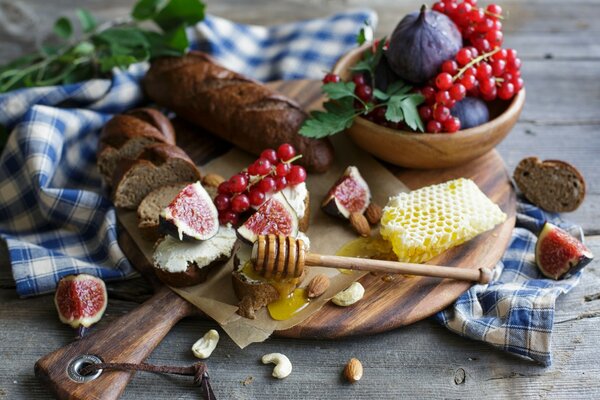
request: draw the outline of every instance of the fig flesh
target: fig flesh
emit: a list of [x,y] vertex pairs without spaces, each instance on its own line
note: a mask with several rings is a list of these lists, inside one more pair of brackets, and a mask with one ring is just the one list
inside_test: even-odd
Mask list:
[[210,196],[199,181],[186,186],[165,209],[162,210],[159,217],[159,227],[161,232],[168,234],[180,240],[207,240],[215,236],[219,229],[218,212]]
[[593,254],[583,243],[576,239],[560,228],[546,221],[538,237],[535,250],[535,257],[538,267],[544,276],[557,280],[563,277],[577,272],[587,265],[593,258]]
[[297,237],[299,223],[298,218],[294,210],[283,195],[279,192],[263,203],[250,218],[239,227],[237,232],[239,237],[243,240],[251,244],[257,240],[258,235],[276,234],[280,235]]
[[424,5],[420,11],[408,14],[403,18],[392,33],[386,56],[390,66],[397,75],[406,80],[416,84],[421,84],[435,77],[444,61],[453,58],[462,46],[462,37],[457,27],[452,20],[445,15],[436,11],[428,11]]
[[348,166],[344,173],[332,187],[323,201],[321,206],[324,212],[333,216],[340,217],[348,219],[352,213],[364,213],[371,201],[371,193],[368,185],[361,175],[358,169],[354,166]]
[[99,278],[85,274],[78,275],[70,275],[63,277],[59,282],[55,294],[54,301],[59,315],[60,321],[73,327],[74,328],[89,327],[100,320],[103,315],[107,305],[107,293],[105,283]]
[[451,108],[451,114],[459,119],[461,123],[461,129],[466,129],[481,125],[489,121],[489,111],[485,102],[479,98],[471,97],[466,97]]

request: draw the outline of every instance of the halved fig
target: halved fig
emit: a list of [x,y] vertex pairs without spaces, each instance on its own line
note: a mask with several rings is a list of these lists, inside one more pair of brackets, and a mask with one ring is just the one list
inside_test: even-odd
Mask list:
[[371,197],[371,193],[368,185],[355,166],[348,166],[344,173],[332,187],[323,201],[321,206],[324,212],[333,216],[342,217],[348,219],[352,213],[364,213],[370,203]]
[[159,218],[159,226],[161,231],[174,237],[180,240],[208,240],[217,234],[219,227],[218,212],[210,196],[199,181],[185,187],[166,208],[161,211]]
[[544,276],[557,280],[569,274],[575,273],[583,268],[593,259],[593,255],[589,249],[581,242],[560,228],[546,221],[538,237],[535,250],[535,257],[537,265]]
[[88,327],[99,321],[103,315],[107,305],[107,293],[105,283],[99,278],[85,274],[78,275],[69,275],[62,278],[59,282],[55,294],[54,300],[61,322],[71,325],[74,328]]
[[277,234],[295,237],[298,233],[298,218],[295,212],[286,199],[281,193],[277,193],[268,200],[263,203],[251,217],[238,228],[238,236],[248,243],[254,243],[258,235]]

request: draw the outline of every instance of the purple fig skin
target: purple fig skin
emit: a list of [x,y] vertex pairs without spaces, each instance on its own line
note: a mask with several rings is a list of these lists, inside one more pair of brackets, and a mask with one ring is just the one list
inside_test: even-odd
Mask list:
[[400,80],[400,78],[391,68],[387,59],[387,52],[386,52],[376,67],[375,72],[375,87],[381,91],[386,92],[389,85],[395,82]]
[[472,97],[466,97],[451,108],[451,114],[456,117],[461,121],[461,129],[467,129],[481,125],[489,121],[489,111],[485,102],[480,99]]
[[400,77],[415,84],[421,84],[435,77],[444,61],[453,58],[462,46],[462,38],[458,29],[452,20],[445,15],[436,11],[428,11],[424,5],[420,11],[408,14],[399,23],[392,34],[387,55],[387,59],[392,70]]

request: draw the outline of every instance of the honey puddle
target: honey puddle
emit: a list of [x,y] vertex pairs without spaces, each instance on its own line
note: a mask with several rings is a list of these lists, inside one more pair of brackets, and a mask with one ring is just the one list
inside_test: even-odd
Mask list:
[[278,280],[265,277],[259,274],[254,270],[252,261],[248,261],[244,266],[242,271],[249,279],[264,281],[272,285],[279,293],[279,299],[267,305],[270,316],[275,320],[281,321],[289,319],[305,308],[310,302],[304,288],[296,288],[298,282],[298,278],[284,279]]
[[[383,239],[381,236],[377,235],[378,236],[364,238],[362,237],[356,239],[348,242],[341,247],[335,254],[339,256],[352,257],[394,261],[398,261],[397,257],[393,251],[391,243]],[[353,273],[353,270],[343,269],[339,269],[340,272],[347,274]]]

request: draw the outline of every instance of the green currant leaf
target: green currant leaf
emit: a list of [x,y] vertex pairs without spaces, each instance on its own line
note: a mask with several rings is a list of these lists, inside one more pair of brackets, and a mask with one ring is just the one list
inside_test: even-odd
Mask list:
[[413,130],[418,131],[424,132],[424,125],[422,121],[418,112],[418,106],[423,103],[425,97],[420,94],[413,94],[408,96],[401,101],[400,106],[404,115],[404,119],[406,124]]
[[204,4],[198,0],[169,0],[165,7],[161,9],[153,19],[165,32],[178,29],[181,24],[188,26],[192,25],[200,21],[204,18]]
[[55,23],[53,29],[54,33],[58,36],[65,40],[70,38],[73,32],[72,24],[71,24],[70,20],[65,17],[60,17]]
[[171,47],[170,46],[165,36],[153,31],[144,31],[144,35],[145,35],[150,46],[149,50],[151,59],[168,56],[181,56],[182,52]]
[[158,11],[164,2],[164,0],[139,0],[135,5],[133,9],[131,14],[134,19],[140,21],[148,20],[153,18],[157,15]]
[[385,101],[389,99],[390,95],[378,89],[375,89],[373,92],[374,97],[379,100]]
[[393,122],[400,122],[404,120],[404,116],[401,104],[403,97],[401,96],[392,96],[387,103],[387,107],[385,115],[386,120]]
[[328,83],[322,86],[322,90],[330,99],[335,100],[350,96],[350,97],[354,97],[355,84],[352,82],[336,82],[334,83]]
[[189,45],[189,42],[186,33],[185,25],[183,24],[176,29],[169,32],[165,34],[165,42],[167,46],[174,50],[178,51],[180,54],[184,54]]
[[97,24],[96,20],[90,12],[84,9],[79,8],[75,11],[83,31],[86,33],[88,33],[92,31],[96,28]]
[[77,55],[83,56],[92,54],[95,50],[95,46],[91,42],[87,41],[85,41],[78,43],[73,49],[73,53]]
[[120,54],[116,54],[111,56],[105,57],[100,60],[100,68],[102,72],[109,72],[113,68],[117,67],[122,69],[127,67],[132,64],[138,61],[136,57],[129,55]]

